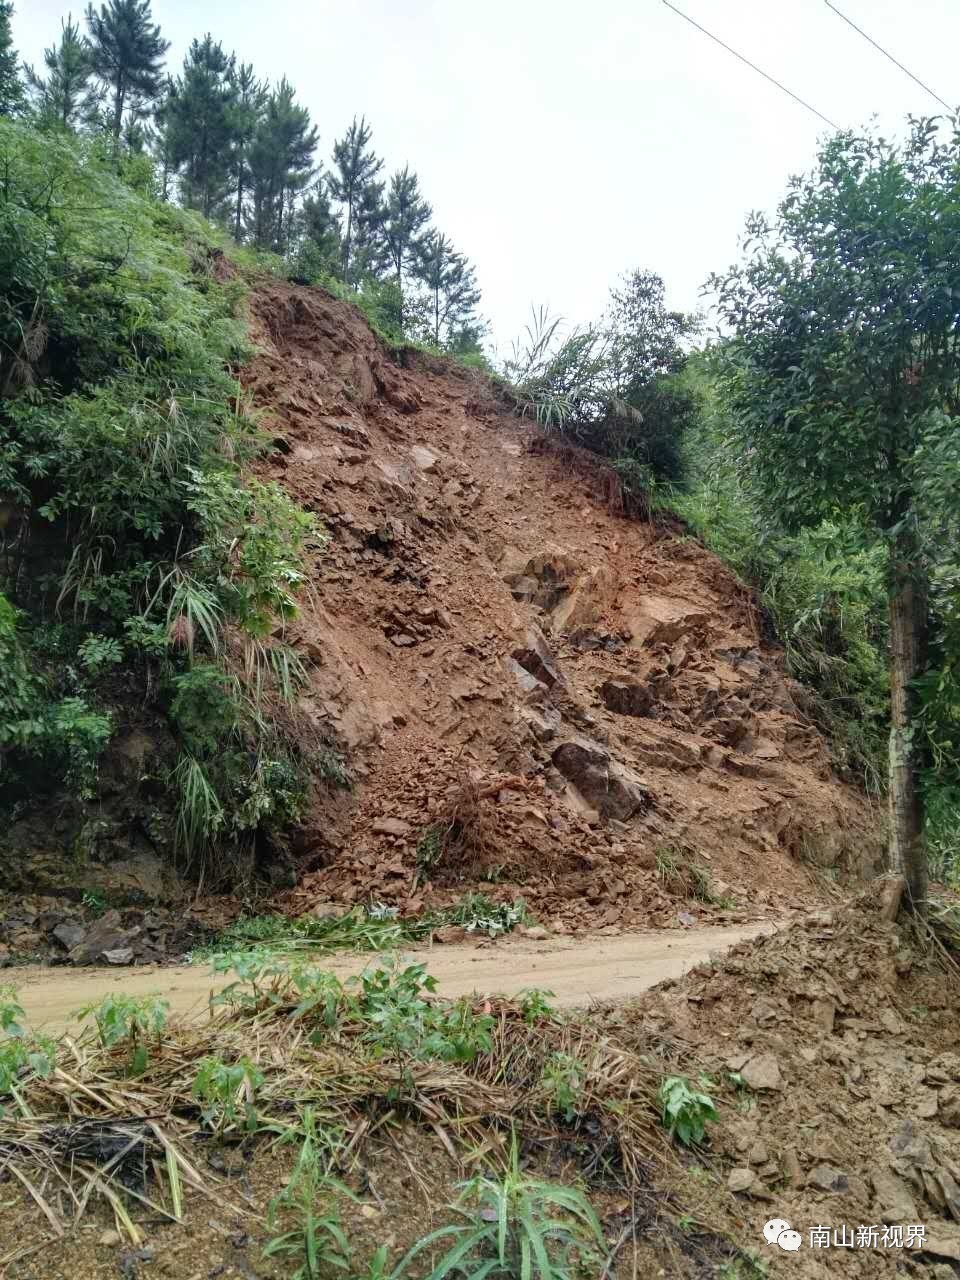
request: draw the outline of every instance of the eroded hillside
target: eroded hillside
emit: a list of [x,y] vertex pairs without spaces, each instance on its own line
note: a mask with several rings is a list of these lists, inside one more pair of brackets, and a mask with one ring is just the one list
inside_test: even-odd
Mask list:
[[289,910],[373,899],[409,910],[473,881],[495,881],[499,894],[520,890],[547,921],[563,928],[675,921],[683,886],[663,882],[663,862],[693,860],[708,869],[708,895],[723,904],[790,906],[811,898],[810,863],[856,873],[869,869],[876,852],[876,815],[859,794],[834,776],[826,744],[801,708],[802,692],[785,674],[780,651],[765,640],[751,596],[719,561],[676,527],[625,519],[618,513],[612,474],[571,450],[547,448],[534,430],[505,412],[483,379],[416,355],[399,368],[352,308],[315,289],[271,282],[252,298],[252,331],[260,352],[244,375],[277,448],[263,468],[319,517],[330,543],[316,559],[311,590],[290,636],[311,670],[301,707],[341,750],[354,783],[350,792],[324,789],[294,846],[303,877],[285,901]]

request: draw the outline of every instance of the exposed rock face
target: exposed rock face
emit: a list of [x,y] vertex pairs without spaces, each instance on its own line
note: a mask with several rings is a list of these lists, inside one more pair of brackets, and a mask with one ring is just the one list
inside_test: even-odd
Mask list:
[[637,774],[617,760],[597,742],[579,737],[562,744],[553,752],[552,761],[556,768],[601,816],[624,822],[652,807],[651,794]]
[[[557,450],[507,413],[488,385],[443,362],[407,354],[401,369],[352,307],[316,290],[271,281],[251,298],[252,335],[258,350],[243,376],[277,450],[255,464],[258,475],[281,485],[317,518],[328,538],[312,550],[301,613],[283,629],[308,674],[296,705],[307,754],[317,751],[328,762],[289,854],[257,867],[279,891],[295,864],[301,883],[280,901],[291,911],[374,900],[410,912],[472,889],[525,898],[538,913],[571,929],[677,922],[679,907],[696,920],[704,906],[678,899],[655,875],[656,849],[679,845],[710,861],[710,882],[729,885],[743,905],[761,894],[769,911],[810,900],[807,861],[852,872],[877,848],[875,814],[832,774],[828,750],[786,676],[780,651],[759,634],[756,608],[744,586],[677,526],[626,520],[610,505],[609,471],[576,448]],[[162,769],[174,744],[138,724],[122,728],[110,770],[109,834],[93,814],[82,850],[82,882],[70,858],[77,833],[52,823],[0,834],[0,879],[21,890],[36,882],[57,893],[120,885],[132,901],[175,900],[178,887],[138,786],[142,775]],[[435,828],[469,860],[423,873],[417,850]],[[124,919],[119,937],[97,942],[101,954],[139,948]],[[94,944],[65,937],[51,942],[63,955]]]

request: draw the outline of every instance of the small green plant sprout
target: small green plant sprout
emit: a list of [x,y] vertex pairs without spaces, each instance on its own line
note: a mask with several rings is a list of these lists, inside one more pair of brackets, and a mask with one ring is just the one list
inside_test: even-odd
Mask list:
[[308,1106],[302,1116],[304,1136],[293,1172],[284,1189],[270,1202],[267,1218],[268,1229],[275,1231],[281,1214],[293,1223],[290,1229],[272,1237],[263,1249],[265,1257],[288,1257],[298,1265],[289,1280],[317,1280],[333,1269],[344,1271],[350,1268],[350,1251],[340,1220],[335,1197],[340,1194],[356,1201],[352,1192],[331,1175],[324,1160],[324,1144],[319,1136],[313,1111]]
[[242,1115],[246,1131],[253,1133],[257,1128],[256,1093],[264,1081],[263,1073],[245,1056],[230,1065],[218,1058],[206,1057],[199,1064],[192,1091],[193,1097],[200,1102],[203,1122],[219,1139],[236,1124]]
[[665,1077],[659,1088],[657,1098],[662,1123],[670,1135],[686,1146],[696,1145],[703,1141],[708,1123],[716,1121],[718,1116],[713,1100],[708,1094],[693,1089],[687,1077]]
[[107,901],[103,894],[99,891],[95,889],[88,889],[82,894],[81,902],[82,906],[88,910],[96,919],[103,915],[107,908]]
[[2,985],[0,989],[0,1030],[5,1036],[19,1039],[24,1037],[23,1021],[24,1011],[18,999],[16,989],[11,985]]
[[584,1079],[582,1064],[572,1055],[557,1051],[548,1057],[544,1064],[540,1085],[546,1097],[548,1110],[561,1118],[565,1124],[570,1124],[580,1113]]
[[394,1272],[399,1276],[416,1256],[440,1242],[451,1242],[448,1250],[426,1275],[425,1280],[483,1280],[490,1276],[501,1280],[573,1280],[574,1276],[598,1275],[609,1254],[596,1214],[579,1188],[531,1179],[519,1169],[517,1142],[514,1134],[508,1168],[501,1180],[479,1175],[465,1184],[455,1209],[468,1221],[441,1228],[415,1243]]
[[76,1012],[76,1016],[82,1018],[93,1016],[101,1043],[106,1049],[125,1042],[129,1049],[127,1069],[129,1075],[139,1075],[144,1071],[149,1061],[148,1040],[155,1037],[158,1043],[168,1020],[169,1002],[157,996],[139,998],[123,995],[109,995],[100,1002],[86,1006]]
[[[24,1012],[13,986],[0,986],[0,1098],[11,1095],[16,1096],[16,1083],[23,1076],[29,1073],[45,1078],[51,1074],[54,1065],[55,1049],[53,1042],[48,1039],[28,1036],[23,1024]],[[4,1109],[0,1104],[0,1116]]]
[[552,1021],[556,1019],[556,1010],[549,1002],[554,996],[554,992],[549,990],[534,988],[525,988],[518,993],[523,1021],[531,1026],[542,1021]]

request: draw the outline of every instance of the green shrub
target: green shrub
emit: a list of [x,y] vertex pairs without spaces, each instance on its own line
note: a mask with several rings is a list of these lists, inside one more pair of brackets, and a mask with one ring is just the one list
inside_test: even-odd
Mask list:
[[[242,466],[266,446],[232,371],[248,351],[239,306],[244,288],[236,281],[220,284],[209,267],[221,236],[195,215],[156,201],[136,164],[119,173],[97,144],[60,133],[36,133],[29,125],[0,119],[0,489],[9,537],[21,538],[27,559],[0,599],[0,749],[5,793],[15,794],[64,783],[83,800],[95,796],[99,757],[130,696],[161,690],[181,755],[168,772],[168,801],[177,810],[178,845],[199,870],[227,846],[248,849],[257,828],[272,837],[300,811],[306,786],[299,745],[287,742],[275,704],[290,701],[304,670],[288,649],[271,638],[276,625],[295,614],[306,544],[322,545],[313,521],[276,486],[248,477]],[[226,664],[226,628],[245,645],[244,661]]]
[[670,1135],[686,1146],[696,1145],[702,1142],[705,1136],[707,1124],[719,1118],[712,1098],[704,1092],[694,1089],[685,1077],[667,1077],[662,1082],[658,1091],[657,1100],[661,1113],[661,1121]]

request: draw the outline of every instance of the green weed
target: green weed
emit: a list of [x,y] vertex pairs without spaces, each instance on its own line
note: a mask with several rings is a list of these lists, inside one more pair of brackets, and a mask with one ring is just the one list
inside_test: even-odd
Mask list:
[[517,1143],[514,1135],[508,1169],[501,1179],[480,1175],[466,1183],[455,1209],[468,1221],[438,1229],[414,1244],[400,1264],[398,1273],[423,1252],[447,1241],[451,1246],[427,1274],[426,1280],[449,1280],[454,1276],[469,1280],[485,1280],[489,1277],[505,1280],[569,1280],[578,1275],[599,1273],[608,1253],[600,1223],[582,1192],[575,1187],[550,1183],[528,1177],[520,1170]]
[[159,1041],[167,1022],[169,1002],[158,996],[136,997],[111,994],[98,1003],[90,1004],[76,1011],[74,1016],[80,1018],[93,1017],[102,1046],[108,1049],[125,1042],[129,1052],[127,1071],[129,1075],[140,1075],[145,1069],[149,1060],[149,1041]]
[[670,1135],[686,1146],[699,1145],[705,1137],[707,1124],[715,1121],[719,1118],[712,1098],[704,1092],[694,1089],[686,1077],[666,1077],[658,1090],[657,1101],[661,1114],[661,1121]]

